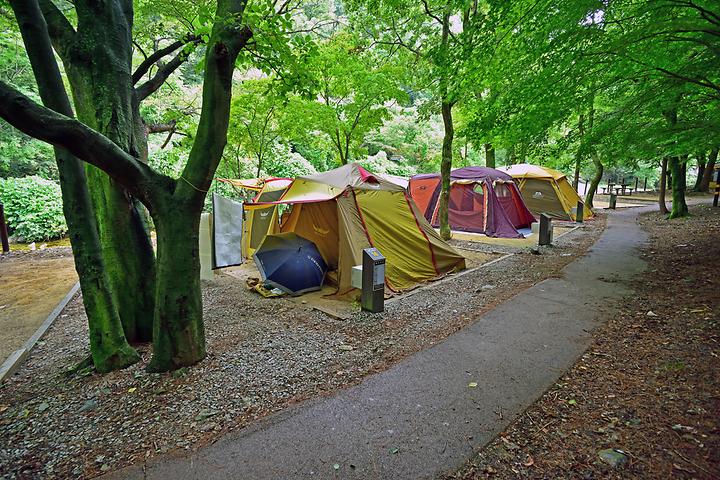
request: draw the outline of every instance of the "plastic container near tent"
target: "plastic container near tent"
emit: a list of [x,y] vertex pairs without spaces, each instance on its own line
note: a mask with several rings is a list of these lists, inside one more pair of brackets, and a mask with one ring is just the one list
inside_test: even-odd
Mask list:
[[279,215],[277,205],[267,204],[257,206],[254,202],[272,202],[278,200],[292,182],[290,178],[276,178],[261,178],[237,180],[233,179],[217,179],[236,187],[257,192],[251,202],[245,202],[243,206],[244,219],[241,245],[242,257],[247,258],[251,257],[262,242],[267,234],[279,233]]
[[[577,202],[583,200],[570,184],[564,173],[546,167],[527,164],[518,164],[505,167],[500,167],[499,170],[504,171],[515,179],[527,206],[534,215],[545,213],[554,218],[561,220],[574,221],[576,217]],[[595,213],[585,204],[583,218],[591,218]]]
[[[451,171],[451,183],[448,210],[448,218],[451,229],[484,234],[491,237],[514,238],[524,237],[517,229],[528,228],[535,219],[524,203],[521,194],[511,176],[495,169],[483,167],[467,167]],[[418,208],[424,213],[426,219],[435,227],[439,226],[439,202],[441,187],[441,174],[422,174],[411,177],[409,185],[409,191]]]
[[277,202],[256,204],[259,208],[264,205],[292,204],[292,210],[280,228],[282,232],[293,232],[313,242],[317,247],[330,270],[335,270],[334,278],[341,294],[351,290],[352,266],[362,264],[362,249],[375,246],[386,258],[386,286],[392,290],[402,290],[451,271],[462,269],[465,265],[464,257],[442,239],[423,217],[403,187],[371,173],[357,164],[349,164],[332,171],[296,178]]

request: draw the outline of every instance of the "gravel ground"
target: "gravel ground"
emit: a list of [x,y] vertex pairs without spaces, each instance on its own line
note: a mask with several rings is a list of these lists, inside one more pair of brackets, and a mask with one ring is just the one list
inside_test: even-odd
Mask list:
[[593,333],[593,344],[566,375],[495,440],[479,452],[462,470],[446,477],[454,479],[580,478],[584,479],[665,478],[720,479],[720,314],[717,309],[720,298],[720,280],[717,267],[720,256],[720,209],[705,205],[690,206],[691,217],[669,221],[657,213],[643,215],[641,223],[651,238],[641,255],[648,263],[648,273],[634,282],[635,291],[620,308],[615,307],[605,312],[608,322]]
[[284,299],[265,299],[246,290],[240,281],[225,275],[203,285],[209,358],[196,366],[169,374],[149,374],[144,371],[150,356],[149,346],[139,347],[144,361],[123,371],[102,375],[85,371],[68,377],[64,373],[88,353],[86,319],[78,298],[69,305],[19,373],[0,387],[0,470],[4,478],[86,478],[160,454],[199,448],[226,432],[241,428],[258,418],[280,410],[293,403],[332,392],[360,381],[366,375],[385,369],[405,356],[435,343],[478,318],[486,310],[535,283],[558,274],[561,268],[588,249],[605,226],[603,215],[583,227],[557,240],[555,245],[535,251],[468,242],[455,242],[460,247],[493,252],[514,250],[516,254],[500,262],[422,290],[389,305],[385,313],[377,315],[359,313],[344,322]]

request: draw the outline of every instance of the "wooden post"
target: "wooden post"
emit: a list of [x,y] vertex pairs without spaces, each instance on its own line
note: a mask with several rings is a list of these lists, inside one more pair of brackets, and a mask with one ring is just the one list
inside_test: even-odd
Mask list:
[[637,177],[635,177],[635,190],[637,194],[639,182],[639,178]]
[[716,181],[716,185],[714,193],[713,205],[714,207],[718,207],[718,203],[720,195],[720,169],[718,169],[717,172]]
[[587,193],[588,183],[587,180],[584,184],[584,191],[583,195],[586,195]]
[[609,207],[611,209],[616,209],[617,194],[612,193],[610,194]]
[[581,200],[577,202],[576,211],[576,223],[583,223],[584,217],[584,204]]
[[644,180],[644,186],[643,191],[647,191],[647,177],[645,177]]
[[540,216],[540,221],[538,241],[538,245],[542,246],[545,245],[550,245],[552,242],[553,231],[552,228],[551,217],[546,214],[542,213]]
[[0,203],[0,238],[2,245],[2,253],[5,254],[10,251],[9,245],[9,241],[7,227],[4,214],[4,207],[2,203]]

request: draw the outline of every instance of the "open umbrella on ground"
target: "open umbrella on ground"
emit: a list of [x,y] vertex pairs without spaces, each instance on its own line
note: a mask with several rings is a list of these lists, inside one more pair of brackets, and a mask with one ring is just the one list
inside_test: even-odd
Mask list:
[[307,292],[320,289],[327,271],[327,266],[314,243],[292,232],[267,235],[253,256],[264,282],[292,295],[297,295]]

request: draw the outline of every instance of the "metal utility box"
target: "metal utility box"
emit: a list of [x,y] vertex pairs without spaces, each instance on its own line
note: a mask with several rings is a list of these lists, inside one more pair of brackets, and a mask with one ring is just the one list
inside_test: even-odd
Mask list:
[[553,238],[553,233],[552,220],[550,216],[544,213],[540,214],[540,223],[538,241],[538,245],[548,245],[552,244]]
[[385,268],[386,258],[375,248],[363,249],[361,305],[362,310],[378,313],[384,311],[384,298]]

